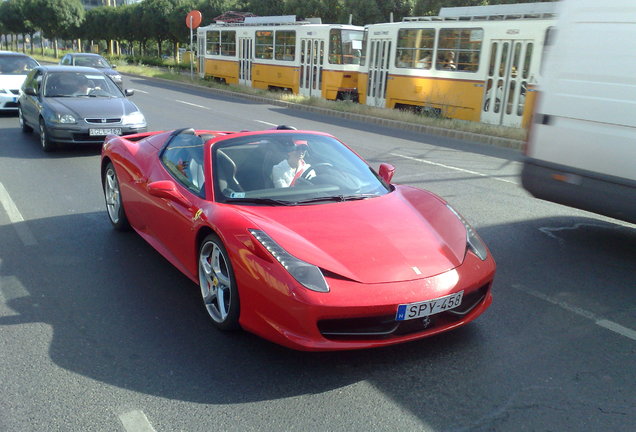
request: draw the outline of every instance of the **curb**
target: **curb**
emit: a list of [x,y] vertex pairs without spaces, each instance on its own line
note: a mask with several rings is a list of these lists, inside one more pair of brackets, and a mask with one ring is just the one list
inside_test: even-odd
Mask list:
[[132,74],[125,74],[147,79],[152,79],[169,83],[182,85],[193,88],[200,89],[227,96],[236,97],[288,108],[330,116],[402,130],[445,137],[465,141],[474,142],[521,151],[524,141],[505,138],[426,125],[417,124],[353,113],[345,112],[307,105],[277,100],[255,95],[233,92],[229,90],[218,89],[185,82],[156,77],[150,77]]

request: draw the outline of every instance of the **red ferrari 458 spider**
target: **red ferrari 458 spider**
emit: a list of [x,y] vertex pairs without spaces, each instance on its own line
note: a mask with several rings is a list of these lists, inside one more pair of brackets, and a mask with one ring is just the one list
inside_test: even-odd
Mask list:
[[108,216],[116,230],[132,228],[159,252],[200,287],[203,303],[214,324],[222,330],[241,328],[288,347],[301,350],[336,350],[378,347],[422,338],[462,326],[482,314],[492,302],[491,289],[496,264],[482,240],[461,215],[434,193],[408,186],[391,184],[394,167],[382,163],[377,172],[340,141],[328,134],[281,127],[259,132],[233,132],[186,129],[107,137],[102,150],[101,174]]

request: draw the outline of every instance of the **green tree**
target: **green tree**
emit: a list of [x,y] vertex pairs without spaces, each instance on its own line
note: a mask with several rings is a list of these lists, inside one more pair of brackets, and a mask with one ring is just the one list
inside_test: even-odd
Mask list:
[[389,22],[392,14],[393,14],[393,21],[401,21],[403,17],[412,16],[414,7],[414,0],[375,0],[382,16],[382,18],[385,22]]
[[[190,30],[186,25],[186,17],[189,12],[196,9],[192,0],[179,0],[175,7],[174,13],[168,18],[170,39],[173,43],[173,56],[176,62],[179,60],[178,50],[180,42],[189,44],[190,40]],[[193,29],[193,33],[196,37],[196,29]]]
[[246,6],[247,7],[245,10],[253,13],[259,16],[272,16],[283,15],[285,10],[285,3],[280,0],[249,0]]
[[344,7],[343,0],[288,0],[285,7],[284,14],[295,15],[299,18],[320,17],[323,23],[348,23],[348,15],[345,17],[343,13]]
[[85,10],[80,0],[33,0],[32,3],[33,10],[31,11],[34,21],[42,32],[43,36],[54,40],[54,55],[58,58],[58,49],[57,38],[62,36],[75,28],[79,28],[85,17]]
[[141,23],[150,38],[156,39],[158,51],[158,56],[161,57],[162,53],[162,43],[170,39],[169,26],[169,17],[174,13],[176,0],[144,0],[141,4]]
[[247,7],[245,2],[241,0],[202,0],[197,3],[196,8],[198,10],[202,13],[202,26],[208,25],[212,23],[215,17],[229,11],[247,11]]
[[352,16],[352,24],[357,25],[362,25],[388,21],[384,19],[376,1],[377,0],[344,0],[345,11],[348,11]]

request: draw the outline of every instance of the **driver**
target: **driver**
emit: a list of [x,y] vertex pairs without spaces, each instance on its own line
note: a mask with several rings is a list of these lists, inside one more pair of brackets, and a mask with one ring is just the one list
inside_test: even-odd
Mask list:
[[77,91],[74,93],[77,95],[89,95],[93,89],[90,82],[85,76],[79,75],[78,78]]
[[276,188],[281,188],[293,186],[298,178],[309,170],[310,165],[303,160],[308,148],[306,140],[293,140],[293,143],[288,143],[287,153],[287,157],[272,168],[272,180]]

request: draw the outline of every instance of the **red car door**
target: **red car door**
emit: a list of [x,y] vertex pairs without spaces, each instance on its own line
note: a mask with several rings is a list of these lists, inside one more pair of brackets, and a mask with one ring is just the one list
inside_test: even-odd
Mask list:
[[201,222],[200,217],[206,202],[204,195],[205,173],[208,167],[204,167],[202,139],[194,135],[178,135],[170,142],[149,174],[146,185],[148,210],[145,218],[148,240],[171,262],[181,270],[192,277],[197,276],[197,254],[195,243],[196,229]]

